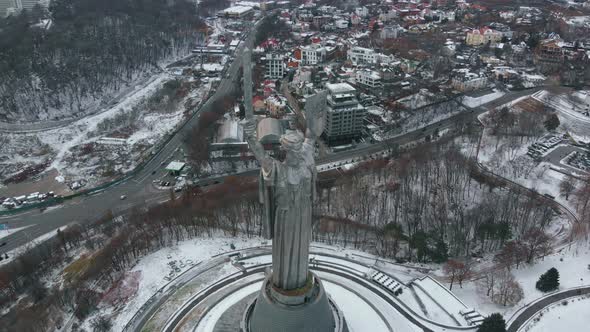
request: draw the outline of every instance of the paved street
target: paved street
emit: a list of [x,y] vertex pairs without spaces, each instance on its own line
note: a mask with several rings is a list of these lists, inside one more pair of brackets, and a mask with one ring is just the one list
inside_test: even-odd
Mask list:
[[590,287],[584,287],[582,288],[572,289],[559,292],[546,297],[538,301],[527,307],[522,311],[518,313],[516,317],[511,319],[508,326],[507,331],[510,332],[516,332],[532,317],[538,312],[544,308],[552,304],[566,299],[572,297],[581,295],[590,294]]
[[[152,185],[152,181],[160,176],[152,173],[161,169],[162,163],[166,163],[179,147],[183,146],[183,139],[198,122],[198,114],[209,110],[214,102],[232,92],[235,87],[235,78],[241,65],[241,55],[245,45],[253,43],[254,33],[250,33],[246,39],[235,52],[235,60],[225,73],[229,74],[230,79],[223,78],[214,93],[193,117],[185,123],[177,133],[148,163],[138,174],[126,182],[110,187],[99,193],[85,197],[80,197],[67,201],[59,208],[49,208],[45,211],[34,210],[11,216],[0,217],[0,223],[6,224],[11,228],[30,226],[24,230],[15,233],[2,239],[8,243],[2,251],[9,251],[62,226],[72,223],[83,223],[92,221],[103,215],[109,210],[117,213],[137,205],[150,204],[165,200],[169,197],[169,193],[165,191],[157,191]],[[128,196],[124,201],[120,199],[121,195]]]
[[[160,176],[152,172],[161,169],[161,164],[166,163],[175,152],[183,143],[183,138],[198,121],[199,117],[195,116],[188,120],[178,132],[144,168],[131,179],[117,185],[110,187],[99,193],[66,201],[59,207],[50,207],[45,211],[33,210],[15,215],[0,217],[0,223],[6,224],[11,228],[30,226],[3,239],[7,244],[2,251],[9,251],[25,244],[40,236],[70,223],[85,223],[93,221],[105,214],[110,210],[116,214],[134,207],[166,201],[170,194],[166,191],[159,191],[152,186],[152,181]],[[451,129],[458,123],[474,121],[478,115],[490,108],[496,107],[515,99],[532,93],[539,89],[509,92],[500,99],[456,115],[418,130],[378,143],[326,156],[318,160],[318,164],[342,161],[358,160],[363,156],[372,154],[389,149],[394,144],[402,145],[422,139],[438,130]],[[228,71],[230,79],[223,78],[215,92],[199,111],[202,112],[208,110],[213,102],[231,92],[235,85],[232,79],[236,77],[241,64],[241,56],[244,45],[251,42],[254,34],[250,34],[247,39],[236,52],[235,59]],[[243,175],[253,175],[256,171],[249,171]],[[120,199],[121,194],[128,197],[124,200]]]

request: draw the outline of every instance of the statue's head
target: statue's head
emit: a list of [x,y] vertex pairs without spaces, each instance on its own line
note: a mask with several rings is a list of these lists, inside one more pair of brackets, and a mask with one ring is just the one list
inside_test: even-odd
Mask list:
[[289,130],[283,135],[282,135],[280,139],[281,147],[288,152],[299,152],[303,145],[304,137],[300,131],[296,130]]

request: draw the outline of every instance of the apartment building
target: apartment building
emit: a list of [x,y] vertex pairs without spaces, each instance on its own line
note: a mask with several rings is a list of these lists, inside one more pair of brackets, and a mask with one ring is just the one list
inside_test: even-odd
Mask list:
[[301,59],[303,65],[315,65],[320,63],[324,61],[326,57],[327,52],[326,48],[318,44],[314,44],[306,46],[301,48]]
[[347,143],[354,139],[358,139],[361,135],[364,123],[367,113],[366,109],[359,103],[355,88],[346,83],[337,83],[333,84],[325,84],[328,91],[327,103],[326,120],[324,134],[329,144],[333,144]]
[[265,57],[265,77],[271,79],[280,79],[284,77],[285,73],[285,64],[282,56],[274,53],[268,53]]

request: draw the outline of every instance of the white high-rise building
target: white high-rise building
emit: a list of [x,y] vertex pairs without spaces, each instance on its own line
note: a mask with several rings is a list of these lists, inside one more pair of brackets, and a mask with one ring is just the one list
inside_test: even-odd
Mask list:
[[359,138],[362,131],[367,112],[365,108],[359,103],[356,93],[356,89],[347,83],[337,83],[335,84],[326,84],[328,91],[326,117],[326,121],[324,131],[327,139],[330,144],[344,142]]
[[265,76],[266,78],[275,79],[279,79],[284,77],[285,71],[285,64],[282,57],[280,55],[273,53],[268,53],[265,57],[265,68],[266,66]]

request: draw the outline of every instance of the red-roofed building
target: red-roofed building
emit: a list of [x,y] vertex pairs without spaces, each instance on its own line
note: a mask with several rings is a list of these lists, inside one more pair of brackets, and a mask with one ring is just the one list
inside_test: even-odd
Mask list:
[[499,43],[502,39],[502,33],[494,30],[488,27],[483,27],[478,29],[474,29],[468,32],[466,36],[466,44],[475,46],[476,45],[483,45],[488,43],[492,44]]
[[265,49],[274,49],[278,48],[280,44],[278,40],[273,38],[269,38],[259,45]]

